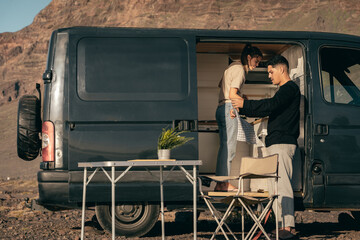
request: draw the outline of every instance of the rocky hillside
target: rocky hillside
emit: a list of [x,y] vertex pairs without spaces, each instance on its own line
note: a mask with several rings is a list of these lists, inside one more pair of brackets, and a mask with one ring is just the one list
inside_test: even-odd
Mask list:
[[[73,26],[81,26],[142,27],[220,29],[285,30],[306,30],[336,32],[360,35],[360,7],[359,0],[243,0],[120,0],[108,0],[104,1],[92,0],[54,0],[36,16],[32,24],[15,33],[0,33],[0,112],[4,113],[4,109],[8,109],[22,95],[35,92],[35,82],[42,82],[41,78],[45,65],[48,42],[51,33],[54,29]],[[4,118],[5,114],[1,114],[2,128],[12,128]],[[3,136],[0,140],[0,145],[4,146],[1,141],[8,143],[8,137],[15,139],[15,132],[10,136]],[[17,117],[5,115],[11,122]],[[11,147],[13,152],[14,142],[11,140]],[[16,111],[10,111],[15,115]]]
[[0,105],[16,100],[19,96],[33,91],[35,82],[41,82],[41,75],[45,65],[48,39],[52,31],[58,28],[84,25],[89,26],[144,27],[179,28],[239,29],[296,30],[306,30],[339,32],[360,35],[360,5],[358,0],[269,0],[205,0],[114,0],[100,1],[92,0],[54,0],[37,15],[32,24],[15,33],[0,33]]

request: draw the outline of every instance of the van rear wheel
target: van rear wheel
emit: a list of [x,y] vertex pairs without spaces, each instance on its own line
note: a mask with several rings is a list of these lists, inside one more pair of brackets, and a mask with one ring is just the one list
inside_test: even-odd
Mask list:
[[[139,237],[144,235],[150,231],[153,227],[157,221],[159,216],[159,205],[153,205],[143,202],[142,203],[132,204],[134,205],[119,204],[115,205],[115,229],[116,235],[124,236],[129,237]],[[111,204],[97,204],[95,208],[96,214],[98,221],[103,229],[112,232]]]

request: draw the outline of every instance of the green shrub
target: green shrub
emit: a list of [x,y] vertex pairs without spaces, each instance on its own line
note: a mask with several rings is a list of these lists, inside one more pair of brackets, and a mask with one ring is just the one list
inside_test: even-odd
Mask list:
[[189,137],[181,136],[180,135],[188,131],[177,131],[177,128],[171,128],[169,129],[163,128],[161,133],[158,139],[158,149],[172,149],[180,146],[184,144],[189,141],[194,139],[193,137]]

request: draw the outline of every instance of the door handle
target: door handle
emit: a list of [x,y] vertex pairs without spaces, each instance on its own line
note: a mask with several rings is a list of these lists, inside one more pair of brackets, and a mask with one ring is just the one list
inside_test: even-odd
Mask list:
[[198,131],[198,120],[173,120],[173,128],[177,128],[180,131]]
[[328,125],[324,124],[317,124],[316,123],[315,127],[314,131],[315,129],[314,135],[320,136],[324,136],[329,134],[329,129]]

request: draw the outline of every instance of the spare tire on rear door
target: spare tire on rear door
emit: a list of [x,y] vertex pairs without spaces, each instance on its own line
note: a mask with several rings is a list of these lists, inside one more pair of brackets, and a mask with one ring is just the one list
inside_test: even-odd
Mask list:
[[41,143],[39,135],[41,131],[41,115],[40,117],[41,105],[40,100],[36,96],[30,95],[26,95],[20,98],[18,108],[17,131],[17,150],[18,156],[24,160],[29,161],[33,160],[38,156],[41,145]]

